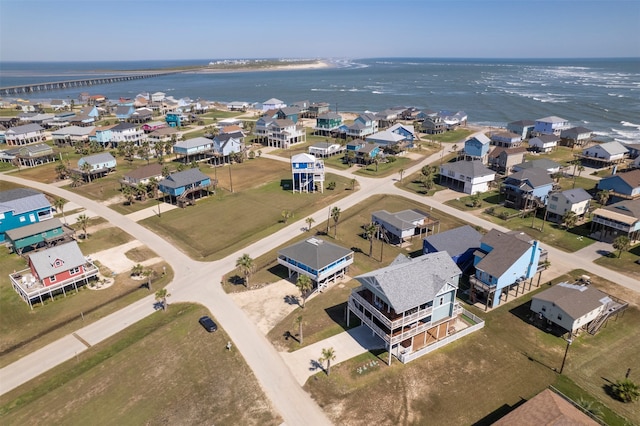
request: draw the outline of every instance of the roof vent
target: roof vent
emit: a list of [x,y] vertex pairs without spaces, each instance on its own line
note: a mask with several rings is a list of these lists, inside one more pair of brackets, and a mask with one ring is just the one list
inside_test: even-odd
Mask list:
[[319,245],[323,243],[323,240],[322,240],[315,238],[311,238],[306,241],[309,243],[315,245]]

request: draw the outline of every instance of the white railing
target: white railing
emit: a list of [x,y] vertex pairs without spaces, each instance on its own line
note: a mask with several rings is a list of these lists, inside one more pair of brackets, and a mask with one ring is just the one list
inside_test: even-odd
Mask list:
[[470,334],[484,327],[484,321],[475,315],[463,309],[462,310],[463,314],[476,321],[476,324],[462,330],[417,351],[408,353],[400,353],[399,360],[404,363],[407,363],[426,354],[436,350],[444,346]]
[[351,296],[361,304],[365,306],[378,319],[386,326],[390,329],[395,329],[414,322],[431,314],[434,308],[430,307],[424,309],[420,309],[416,312],[394,320],[391,320],[373,305],[368,301],[357,293],[358,289],[356,289]]

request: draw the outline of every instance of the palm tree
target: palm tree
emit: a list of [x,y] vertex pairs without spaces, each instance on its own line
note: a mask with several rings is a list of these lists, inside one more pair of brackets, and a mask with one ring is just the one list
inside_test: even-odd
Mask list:
[[304,309],[307,297],[309,296],[309,292],[313,289],[313,282],[308,276],[303,274],[299,274],[296,282],[296,286],[300,291],[303,302],[301,307]]
[[158,189],[159,183],[158,179],[156,177],[152,177],[149,179],[148,186],[148,195],[152,198],[156,198]]
[[615,397],[621,401],[626,403],[635,401],[640,398],[640,386],[628,379],[615,381],[616,383],[612,385],[612,390]]
[[143,273],[144,269],[144,267],[140,264],[138,263],[132,267],[130,274],[132,276],[139,276]]
[[373,243],[374,236],[375,236],[378,229],[377,225],[373,223],[372,223],[365,225],[364,229],[366,238],[369,240],[370,244],[369,253],[369,257],[372,257]]
[[335,360],[336,356],[335,351],[333,347],[329,347],[331,348],[326,348],[322,349],[322,355],[320,359],[319,360],[320,363],[327,362],[327,370],[326,368],[327,375],[330,375],[330,370],[331,362]]
[[82,185],[83,181],[83,179],[81,175],[77,173],[73,173],[70,175],[71,179],[71,186],[74,187],[78,187]]
[[305,223],[306,222],[308,226],[307,227],[307,231],[311,231],[311,227],[314,222],[315,224],[315,220],[311,217],[309,217],[305,219]]
[[89,217],[84,214],[80,214],[76,219],[76,223],[80,226],[83,231],[83,238],[86,239],[88,238],[87,229],[87,228],[89,221]]
[[303,343],[303,325],[305,325],[304,319],[302,315],[299,316],[294,319],[294,323],[298,328],[298,341],[301,346]]
[[142,273],[143,276],[146,277],[147,281],[147,288],[150,292],[151,288],[151,279],[154,272],[152,269],[144,269]]
[[87,180],[90,184],[91,180],[91,172],[92,168],[90,164],[86,162],[84,162],[81,167],[81,169],[83,172],[87,176]]
[[400,182],[402,182],[404,173],[405,173],[405,171],[402,167],[399,171],[400,178]]
[[350,182],[351,186],[351,190],[353,191],[357,185],[358,184],[357,179],[353,178]]
[[66,203],[68,201],[62,198],[56,198],[54,202],[54,205],[55,209],[61,213],[64,221],[66,225],[66,219],[64,215],[64,206]]
[[57,164],[55,168],[55,170],[58,176],[58,179],[63,180],[67,175],[67,169],[65,165],[61,162],[62,163]]
[[331,216],[334,222],[334,238],[338,237],[337,236],[337,227],[339,220],[341,212],[341,209],[338,207],[333,207],[331,211]]
[[574,227],[577,222],[578,218],[575,212],[571,211],[567,211],[563,217],[562,218],[562,222],[564,226],[568,229]]
[[627,236],[621,235],[614,239],[613,243],[612,245],[614,249],[618,250],[618,258],[620,258],[623,251],[627,251],[629,248],[631,243],[629,238]]
[[237,259],[236,263],[236,267],[240,268],[244,278],[245,287],[249,287],[249,277],[253,272],[255,268],[254,260],[246,253]]
[[139,182],[135,189],[135,194],[139,197],[141,201],[145,201],[146,196],[147,192],[147,187],[144,183],[140,182]]
[[609,199],[611,194],[610,190],[600,190],[596,195],[597,202],[602,205],[606,205]]
[[162,307],[163,311],[166,311],[168,305],[167,300],[167,298],[171,296],[166,288],[162,288],[164,289],[159,289],[155,294],[155,299],[160,302]]
[[122,193],[128,205],[132,204],[135,197],[135,195],[134,191],[132,187],[128,185],[126,185],[122,187]]

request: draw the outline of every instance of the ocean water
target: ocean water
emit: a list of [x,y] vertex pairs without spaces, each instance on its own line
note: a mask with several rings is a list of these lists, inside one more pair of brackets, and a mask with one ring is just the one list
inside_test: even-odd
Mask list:
[[[535,119],[552,115],[568,119],[574,126],[583,126],[620,141],[640,143],[640,58],[616,59],[526,60],[384,58],[355,60],[334,60],[330,68],[307,70],[239,72],[225,73],[184,73],[155,78],[73,89],[38,93],[22,96],[26,100],[76,98],[81,91],[103,94],[109,98],[132,97],[141,92],[161,91],[178,98],[182,97],[199,98],[222,102],[240,101],[261,102],[274,97],[289,103],[303,100],[331,103],[332,110],[354,112],[377,111],[396,106],[410,106],[434,110],[465,110],[470,122],[501,127],[512,120]],[[206,65],[209,60],[165,61],[74,63],[0,63],[0,86],[120,74],[125,70],[152,69],[189,65]]]

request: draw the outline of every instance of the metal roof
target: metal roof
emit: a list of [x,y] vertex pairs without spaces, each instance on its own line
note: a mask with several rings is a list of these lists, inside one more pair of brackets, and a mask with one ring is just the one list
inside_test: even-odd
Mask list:
[[[40,279],[56,275],[61,272],[69,270],[83,265],[87,262],[76,241],[73,241],[68,243],[56,246],[40,252],[35,252],[29,256],[30,261]],[[58,260],[63,263],[59,266],[56,266]]]
[[179,172],[174,173],[162,180],[158,185],[169,188],[179,188],[191,184],[203,181],[204,180],[209,179],[209,177],[196,168],[192,168]]
[[0,213],[9,212],[13,212],[14,215],[38,210],[51,207],[51,204],[43,194],[35,190],[24,188],[18,188],[0,192]]
[[537,299],[553,303],[575,320],[612,301],[608,295],[592,286],[577,285],[564,282],[556,285],[533,296],[533,299]]
[[284,256],[309,267],[315,270],[319,270],[350,254],[353,255],[353,251],[324,240],[317,238],[311,238],[282,249],[278,252],[278,256]]

